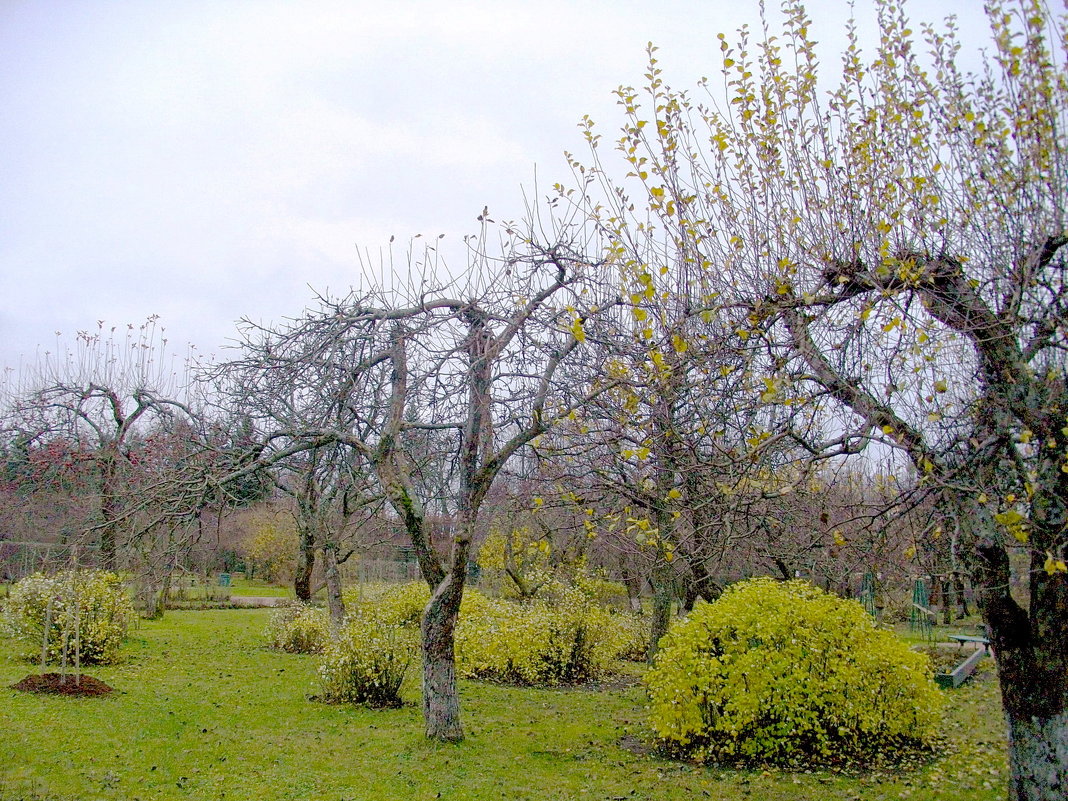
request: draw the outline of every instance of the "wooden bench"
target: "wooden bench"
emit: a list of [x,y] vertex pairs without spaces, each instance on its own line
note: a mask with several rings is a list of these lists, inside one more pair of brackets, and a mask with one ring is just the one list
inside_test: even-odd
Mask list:
[[979,645],[979,651],[984,651],[989,647],[990,643],[989,639],[983,636],[956,634],[948,634],[948,638],[957,642],[961,647],[966,643],[974,643]]

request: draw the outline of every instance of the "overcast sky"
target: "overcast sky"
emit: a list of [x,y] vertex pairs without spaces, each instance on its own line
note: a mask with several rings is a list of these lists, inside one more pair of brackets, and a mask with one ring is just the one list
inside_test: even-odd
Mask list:
[[[562,152],[584,153],[576,123],[587,113],[609,134],[622,122],[611,91],[621,84],[641,84],[648,40],[655,42],[669,82],[682,89],[717,71],[716,33],[757,21],[757,0],[494,2],[148,0],[1,0],[0,5],[0,364],[12,367],[77,331],[160,316],[174,351],[218,352],[241,316],[264,322],[299,313],[316,289],[342,293],[358,279],[357,247],[376,252],[390,240],[444,234],[443,249],[450,261],[462,260],[462,236],[478,231],[477,216],[486,205],[496,219],[522,217],[524,195],[570,180]],[[938,20],[955,11],[968,40],[985,31],[979,0],[912,1],[915,20]],[[832,48],[840,41],[848,6],[845,0],[813,0],[814,36]],[[857,0],[859,14],[870,17],[866,0]]]

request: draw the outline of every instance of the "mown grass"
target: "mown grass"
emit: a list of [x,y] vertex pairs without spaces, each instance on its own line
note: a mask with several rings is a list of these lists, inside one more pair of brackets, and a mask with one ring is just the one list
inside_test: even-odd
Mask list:
[[27,695],[6,688],[36,667],[13,658],[11,643],[0,643],[0,799],[7,801],[67,801],[71,799],[259,799],[472,799],[713,799],[788,801],[817,798],[984,800],[1005,797],[1005,745],[995,682],[988,663],[980,679],[953,693],[943,752],[928,764],[908,770],[876,770],[848,775],[829,771],[736,770],[671,762],[635,747],[644,735],[642,690],[635,686],[611,689],[520,689],[470,682],[460,683],[468,740],[458,745],[434,744],[423,737],[416,670],[403,688],[407,707],[382,711],[324,705],[308,699],[316,692],[314,657],[269,652],[261,646],[267,610],[170,611],[163,620],[143,622],[130,639],[123,664],[93,669],[91,673],[117,689],[111,696],[82,699]]
[[281,586],[258,579],[248,579],[238,576],[234,576],[230,589],[231,595],[238,596],[283,597],[294,597],[294,591],[292,586]]

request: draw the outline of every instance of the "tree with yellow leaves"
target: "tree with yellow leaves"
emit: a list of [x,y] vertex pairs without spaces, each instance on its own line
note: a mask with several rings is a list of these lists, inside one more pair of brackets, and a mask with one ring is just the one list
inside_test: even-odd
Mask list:
[[[1062,799],[1068,784],[1068,441],[1068,286],[1064,251],[1068,241],[1068,73],[1065,55],[1068,19],[1055,16],[1042,0],[991,0],[985,5],[993,36],[977,75],[958,67],[961,45],[952,21],[914,31],[900,2],[873,0],[879,39],[873,52],[865,53],[851,21],[839,82],[830,92],[821,89],[819,59],[803,3],[785,0],[782,33],[720,38],[720,78],[701,83],[702,100],[667,87],[652,52],[646,90],[619,89],[627,120],[617,144],[631,170],[625,182],[614,181],[601,163],[600,134],[587,122],[593,165],[575,164],[585,185],[606,189],[589,211],[613,240],[626,244],[638,233],[656,247],[637,258],[623,246],[622,273],[659,293],[675,271],[700,274],[705,298],[690,313],[728,323],[736,344],[748,348],[747,367],[765,403],[790,412],[778,429],[820,457],[851,458],[874,451],[897,455],[908,497],[937,500],[954,524],[996,655],[1010,737],[1011,794],[1014,799]],[[1010,595],[1010,550],[1029,548],[1028,603]]]

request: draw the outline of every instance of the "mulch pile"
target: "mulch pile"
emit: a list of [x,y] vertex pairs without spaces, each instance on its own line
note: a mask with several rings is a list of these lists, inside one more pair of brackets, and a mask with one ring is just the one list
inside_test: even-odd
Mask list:
[[11,685],[11,689],[25,692],[44,693],[74,696],[95,696],[104,695],[113,691],[112,687],[94,677],[82,674],[77,678],[72,674],[46,673],[28,675],[16,684]]

